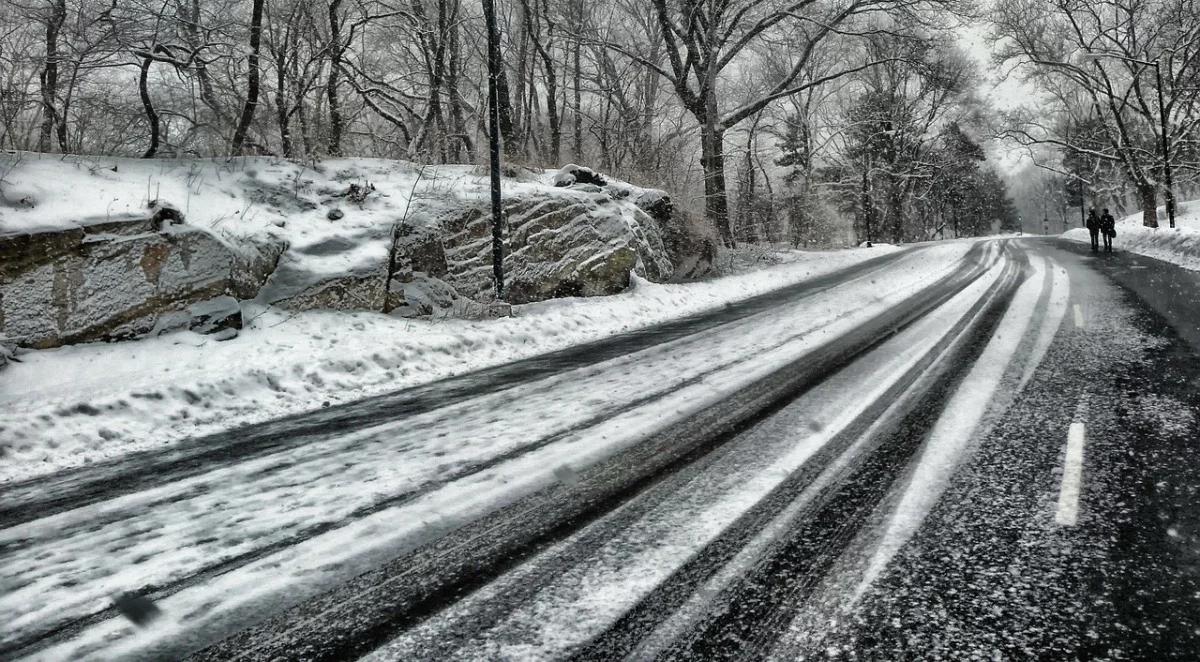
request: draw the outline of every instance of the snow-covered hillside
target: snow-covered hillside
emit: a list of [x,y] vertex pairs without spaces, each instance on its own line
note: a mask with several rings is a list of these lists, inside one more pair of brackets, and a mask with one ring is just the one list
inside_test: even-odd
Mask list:
[[[1176,229],[1168,228],[1165,220],[1160,221],[1160,228],[1147,228],[1142,225],[1142,216],[1140,212],[1118,220],[1116,228],[1117,236],[1114,241],[1114,249],[1133,252],[1182,266],[1188,269],[1200,271],[1200,200],[1179,203],[1176,214]],[[1087,229],[1075,228],[1062,235],[1069,239],[1085,243],[1090,241]]]

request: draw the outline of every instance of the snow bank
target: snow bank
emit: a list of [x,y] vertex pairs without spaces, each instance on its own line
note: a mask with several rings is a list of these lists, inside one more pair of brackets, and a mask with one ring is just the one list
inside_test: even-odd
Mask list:
[[875,248],[862,250],[786,253],[786,263],[735,276],[697,283],[661,285],[635,278],[626,293],[604,298],[573,298],[516,306],[513,318],[485,321],[443,319],[405,320],[374,313],[307,312],[290,314],[270,306],[247,309],[247,325],[238,338],[221,343],[186,330],[127,343],[79,345],[25,353],[0,376],[0,481],[11,481],[169,444],[174,441],[374,395],[628,331],[707,310],[857,263],[894,249]]
[[[1118,221],[1114,249],[1125,250],[1181,266],[1194,271],[1200,271],[1200,200],[1178,204],[1175,229],[1168,228],[1164,220],[1160,228],[1147,228],[1142,225],[1142,214],[1139,212]],[[1090,243],[1089,233],[1083,228],[1076,228],[1062,234],[1066,238],[1084,243]]]

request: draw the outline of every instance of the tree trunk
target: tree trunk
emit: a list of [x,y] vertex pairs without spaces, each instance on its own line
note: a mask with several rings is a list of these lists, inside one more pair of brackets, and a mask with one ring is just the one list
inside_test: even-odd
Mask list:
[[[576,38],[574,46],[572,75],[573,79],[573,112],[574,116],[573,133],[573,158],[579,161],[585,161],[583,151],[583,116],[581,106],[581,80],[582,76],[581,67],[581,40]],[[581,26],[582,20],[576,25]]]
[[1145,227],[1158,228],[1157,213],[1157,189],[1153,184],[1138,184],[1137,190],[1143,214],[1143,224]]
[[67,154],[73,150],[69,147],[67,120],[69,115],[73,97],[79,80],[80,63],[76,60],[73,64],[66,91],[62,98],[61,104],[57,111],[57,123],[56,132],[60,151]]
[[328,152],[330,156],[338,157],[342,155],[342,120],[338,88],[339,69],[341,64],[343,44],[341,40],[339,11],[341,0],[332,0],[329,5],[328,15],[330,26],[330,69],[326,85],[326,92],[329,105],[330,129],[328,145]]
[[297,102],[297,116],[300,126],[302,142],[305,156],[311,156],[314,151],[312,133],[309,126],[308,113],[304,103],[302,95],[298,95]]
[[556,166],[560,164],[562,132],[557,102],[557,88],[552,58],[546,57],[545,63],[547,87],[546,102],[550,133],[550,161]]
[[311,137],[305,105],[306,85],[309,85],[301,71],[299,63],[300,34],[299,23],[292,27],[289,49],[290,54],[289,67],[289,73],[293,86],[291,102],[286,114],[288,122],[288,140],[292,145],[292,153],[295,154],[295,141],[292,137],[290,124],[292,115],[296,116],[300,127],[301,145],[305,156],[311,155],[313,151]]
[[441,102],[443,67],[441,59],[443,50],[437,45],[429,56],[432,66],[427,73],[429,89],[427,107],[421,126],[417,133],[418,139],[413,141],[413,149],[426,154],[429,160],[439,163],[446,163],[448,159],[445,125]]
[[55,125],[62,122],[57,113],[56,106],[58,79],[58,38],[61,27],[66,17],[65,0],[57,0],[51,7],[51,13],[46,22],[46,38],[45,42],[46,54],[44,68],[39,77],[42,106],[42,123],[39,136],[38,149],[42,152],[49,152]]
[[[524,28],[524,21],[522,19],[515,22],[509,32],[509,41],[511,46],[515,42],[515,62],[513,70],[516,79],[509,79],[506,66],[501,68],[501,76],[497,86],[500,92],[501,131],[505,141],[504,148],[505,156],[511,160],[524,153],[524,147],[529,137],[527,132],[529,111],[526,107],[529,94],[526,88],[527,70],[529,64],[527,32]],[[505,104],[508,106],[510,135],[504,129],[505,121],[503,117]],[[511,49],[507,57],[513,56]],[[503,55],[500,62],[505,63]]]
[[892,225],[892,242],[899,245],[903,240],[904,219],[903,206],[904,196],[900,179],[892,174],[889,183],[889,198],[888,202]]
[[611,171],[611,154],[609,132],[609,123],[612,105],[611,96],[605,95],[602,102],[599,125],[593,128],[593,132],[596,136],[600,153],[601,171]]
[[[544,12],[544,6],[536,1],[532,4],[527,0],[522,0],[522,8],[525,18],[528,36],[541,60],[546,88],[545,102],[550,134],[549,157],[551,162],[556,165],[560,165],[561,143],[561,126],[558,112],[557,81],[554,59],[551,53],[554,24]],[[546,37],[547,43],[542,43],[541,26],[544,19],[547,27]],[[531,98],[534,91],[532,72],[534,68],[531,62],[530,68]],[[533,111],[532,104],[530,109],[531,115]]]
[[142,158],[153,158],[158,150],[160,139],[160,131],[159,118],[154,108],[148,92],[148,74],[152,61],[151,57],[145,56],[140,66],[139,79],[139,93],[150,128],[150,143]]
[[[425,50],[426,70],[429,92],[426,112],[417,135],[421,138],[413,141],[413,149],[426,152],[429,160],[440,163],[446,163],[449,159],[449,150],[446,127],[441,99],[445,76],[446,43],[449,19],[445,0],[439,0],[437,8],[438,12],[436,30],[430,30],[432,37],[420,39],[421,45]],[[414,10],[424,26],[429,23],[420,4],[415,3]]]
[[237,155],[243,153],[243,146],[258,103],[260,80],[260,73],[259,60],[262,26],[262,17],[265,0],[254,0],[252,10],[250,29],[250,52],[248,56],[248,82],[247,95],[242,113],[232,139],[232,154]]
[[449,42],[449,62],[446,74],[446,86],[450,107],[451,129],[455,134],[456,141],[453,150],[454,161],[459,161],[461,155],[460,145],[466,154],[466,160],[471,163],[475,162],[474,146],[467,129],[459,87],[459,79],[462,68],[461,45],[458,24],[458,6],[455,2],[450,21],[448,38]]
[[763,240],[755,203],[756,175],[752,157],[754,134],[758,121],[752,124],[747,132],[747,140],[745,148],[743,168],[744,172],[738,183],[740,192],[736,214],[739,220],[738,228],[734,238],[751,243],[757,243]]
[[713,122],[709,121],[702,124],[701,139],[702,154],[701,163],[704,175],[705,205],[706,216],[716,227],[725,246],[734,247],[735,243],[728,213],[728,208],[723,151],[723,131],[717,128]]
[[277,50],[277,54],[275,58],[276,72],[276,119],[280,134],[281,148],[283,157],[289,159],[293,157],[293,148],[290,130],[290,117],[286,91],[286,71],[289,61],[286,53],[287,45],[285,40],[284,46]]
[[[194,64],[197,79],[199,83],[199,95],[202,102],[208,107],[215,117],[217,126],[224,126],[228,119],[214,89],[204,58],[197,58]],[[191,48],[198,49],[203,43],[199,28],[201,21],[200,0],[192,0],[189,13],[183,23],[184,30]]]
[[869,178],[870,167],[868,162],[868,167],[863,170],[861,185],[861,205],[863,217],[864,229],[864,240],[869,247],[872,241],[871,233],[872,211],[873,211],[870,193]]

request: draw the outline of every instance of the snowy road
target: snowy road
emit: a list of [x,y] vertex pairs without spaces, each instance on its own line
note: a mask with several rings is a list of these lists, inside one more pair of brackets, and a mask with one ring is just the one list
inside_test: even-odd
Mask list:
[[[1188,273],[1122,254],[1101,261],[1070,246],[1023,240],[933,244],[900,252],[672,325],[397,393],[4,488],[0,504],[0,658],[83,659],[420,659],[811,658],[858,652],[864,658],[1087,652],[1096,657],[1197,650],[1200,513],[1190,507],[1197,456],[1197,307],[1154,291],[1193,288]],[[147,627],[137,628],[111,606],[124,591],[150,596],[164,613]]]

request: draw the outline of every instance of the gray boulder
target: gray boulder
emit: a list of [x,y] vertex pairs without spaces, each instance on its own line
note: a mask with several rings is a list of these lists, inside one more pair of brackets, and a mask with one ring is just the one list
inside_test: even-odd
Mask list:
[[574,185],[593,185],[599,187],[607,186],[608,182],[604,176],[589,168],[571,163],[564,166],[554,175],[553,182],[556,187],[568,187]]
[[648,189],[641,192],[636,199],[636,205],[654,219],[661,229],[664,246],[674,267],[670,279],[676,281],[690,280],[707,276],[714,271],[717,260],[719,244],[715,230],[705,221],[676,210],[668,194],[660,190]]
[[[608,195],[566,190],[532,193],[507,200],[504,206],[508,250],[505,260],[505,301],[516,304],[566,296],[591,296],[618,293],[627,287],[631,270],[651,280],[662,280],[673,272],[656,221],[634,205],[615,201]],[[423,233],[432,232],[440,241],[444,268],[439,260],[426,268],[453,287],[457,293],[479,303],[494,299],[491,251],[491,217],[482,201],[461,207],[419,202],[421,217],[427,219]],[[401,244],[427,242],[414,235],[401,235]]]
[[216,336],[218,340],[226,340],[237,336],[238,332],[243,326],[243,320],[241,307],[238,301],[230,296],[221,296],[216,298],[191,305],[187,310],[190,317],[188,328],[197,333]]
[[208,232],[173,220],[172,214],[158,215],[170,206],[158,205],[152,216],[88,223],[68,230],[12,233],[0,237],[0,332],[20,347],[47,348],[71,343],[123,339],[188,324],[188,307],[226,294],[244,298],[252,298],[273,268],[284,247],[281,242],[243,249],[218,239]]

